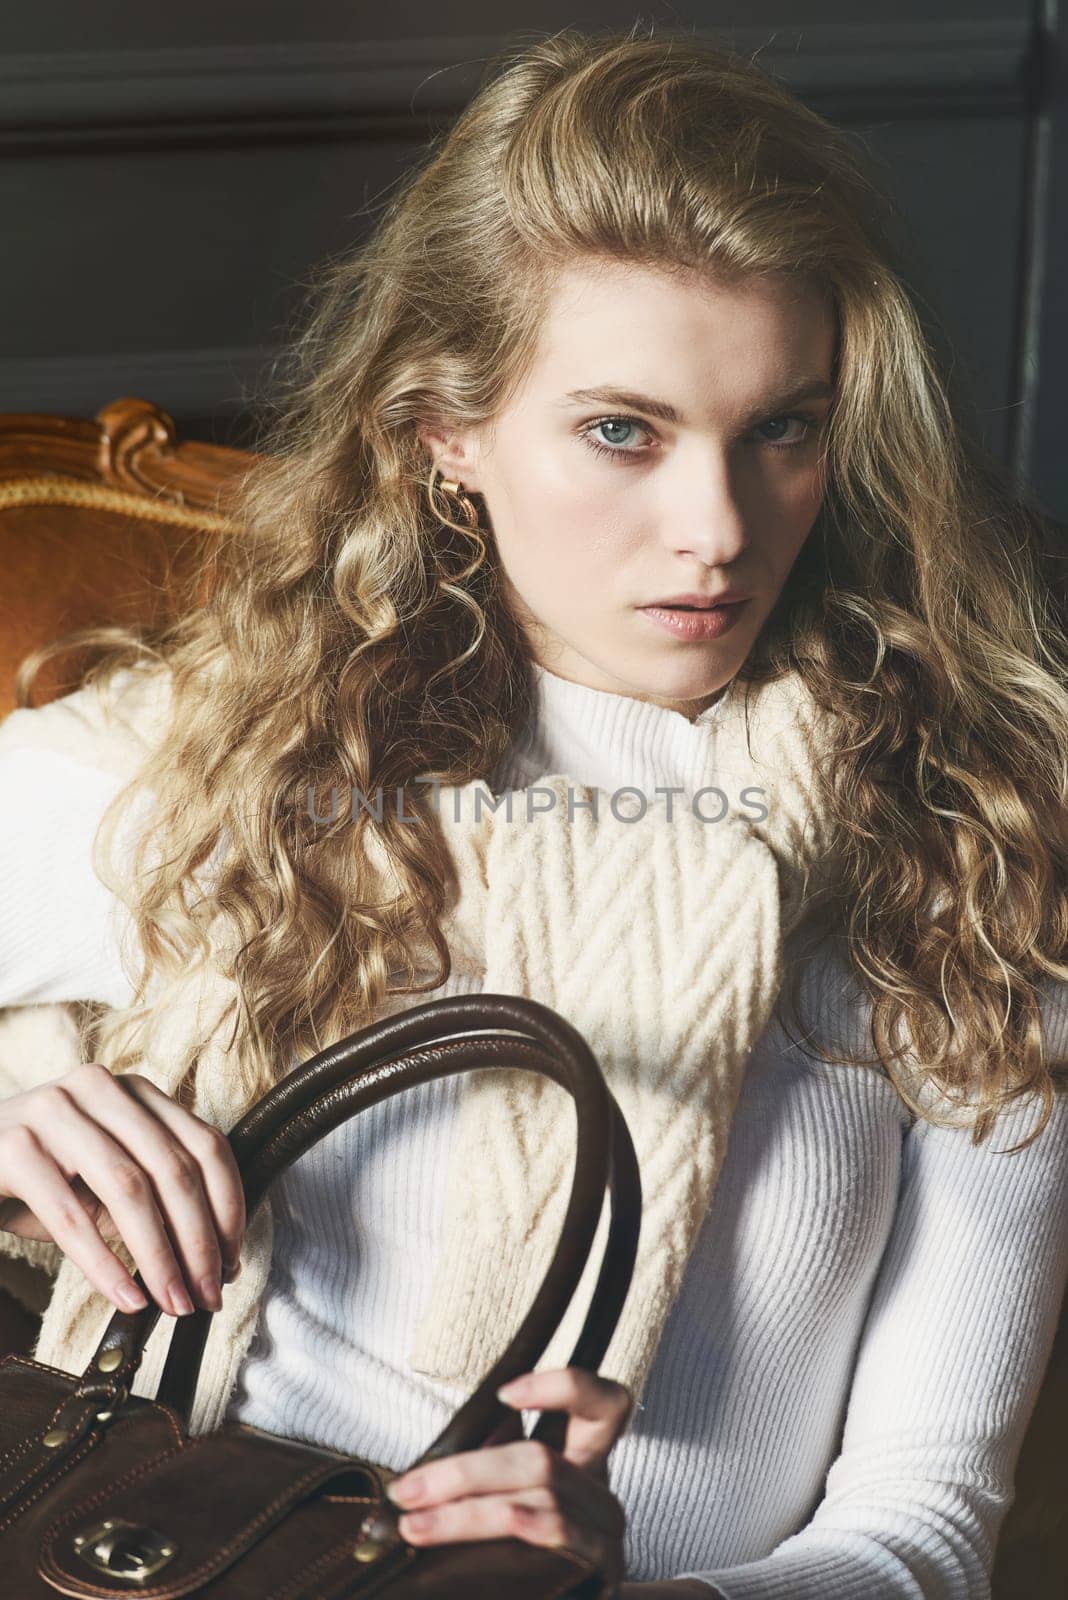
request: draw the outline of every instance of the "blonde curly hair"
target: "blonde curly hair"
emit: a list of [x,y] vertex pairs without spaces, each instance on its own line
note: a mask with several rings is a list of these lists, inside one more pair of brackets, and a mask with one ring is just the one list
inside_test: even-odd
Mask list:
[[[44,659],[76,644],[100,650],[86,678],[106,691],[119,670],[143,662],[170,672],[174,713],[168,737],[112,805],[96,842],[101,852],[136,793],[155,791],[152,872],[139,855],[128,880],[98,856],[133,912],[146,966],[133,1008],[100,1024],[130,1030],[120,1066],[134,1062],[151,981],[209,956],[209,924],[222,911],[240,932],[232,971],[242,995],[233,1056],[252,1098],[288,1066],[372,1020],[388,993],[423,994],[447,980],[451,962],[438,922],[457,884],[426,788],[404,794],[410,824],[385,808],[313,823],[305,797],[335,786],[369,795],[429,776],[454,785],[491,775],[534,707],[525,640],[503,601],[490,528],[453,517],[416,428],[432,416],[470,425],[492,418],[531,358],[557,269],[578,259],[615,259],[704,272],[727,284],[770,272],[802,275],[830,289],[837,323],[836,396],[825,438],[826,495],[815,526],[740,676],[757,684],[797,668],[842,730],[828,785],[841,841],[839,890],[826,902],[871,1001],[874,1054],[921,1116],[900,1063],[910,1049],[939,1091],[971,1100],[978,1141],[1003,1103],[1035,1090],[1049,1118],[1058,1064],[1045,1058],[1038,999],[1046,979],[1068,980],[1068,722],[1063,535],[958,425],[884,229],[885,204],[846,137],[749,62],[703,40],[564,31],[505,49],[479,92],[392,195],[369,242],[320,268],[310,312],[294,335],[295,368],[262,420],[259,458],[240,487],[239,531],[204,537],[213,586],[207,604],[194,603],[200,571],[167,629],[84,629],[30,656],[19,671],[19,705]],[[381,904],[371,858],[388,860],[399,892]]]

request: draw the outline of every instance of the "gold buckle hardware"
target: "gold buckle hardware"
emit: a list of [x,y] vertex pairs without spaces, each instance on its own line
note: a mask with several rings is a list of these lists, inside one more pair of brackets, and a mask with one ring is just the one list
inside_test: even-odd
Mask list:
[[108,1519],[91,1526],[73,1538],[73,1547],[83,1561],[95,1570],[141,1584],[160,1570],[177,1554],[178,1544],[154,1530],[120,1519]]

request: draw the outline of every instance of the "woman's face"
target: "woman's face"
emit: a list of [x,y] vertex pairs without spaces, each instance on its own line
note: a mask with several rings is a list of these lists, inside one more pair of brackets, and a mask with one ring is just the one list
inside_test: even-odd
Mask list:
[[[534,361],[516,392],[493,421],[465,431],[422,433],[444,475],[483,495],[504,575],[504,589],[536,661],[554,673],[585,685],[655,702],[692,718],[717,698],[743,663],[781,591],[817,515],[822,491],[818,462],[821,427],[830,408],[835,332],[830,301],[822,292],[778,277],[727,289],[695,276],[630,264],[580,263],[568,268],[557,282]],[[734,623],[718,636],[686,636],[687,623],[666,627],[642,608],[686,594],[712,597],[737,588],[749,598],[725,613]]]

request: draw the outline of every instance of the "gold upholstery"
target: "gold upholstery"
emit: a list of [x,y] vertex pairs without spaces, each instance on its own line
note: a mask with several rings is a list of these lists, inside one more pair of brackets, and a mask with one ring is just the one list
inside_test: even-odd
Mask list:
[[[174,582],[189,565],[204,535],[227,524],[226,494],[253,459],[248,453],[200,443],[178,443],[172,419],[150,403],[128,398],[109,405],[93,421],[37,415],[0,416],[0,562],[5,579],[0,590],[0,717],[13,708],[15,671],[20,660],[38,645],[88,624],[164,622],[173,614]],[[75,656],[43,668],[34,690],[36,704],[76,686],[89,661]]]

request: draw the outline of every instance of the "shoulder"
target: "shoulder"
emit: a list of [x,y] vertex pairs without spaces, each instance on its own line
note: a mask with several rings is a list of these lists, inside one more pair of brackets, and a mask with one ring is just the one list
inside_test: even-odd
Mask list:
[[171,707],[170,670],[154,664],[123,669],[106,685],[91,683],[38,707],[17,708],[0,721],[0,758],[16,751],[34,751],[52,754],[119,777],[130,776],[158,739],[163,738]]

